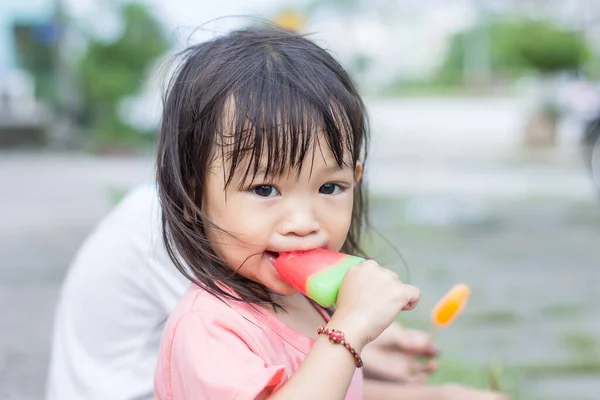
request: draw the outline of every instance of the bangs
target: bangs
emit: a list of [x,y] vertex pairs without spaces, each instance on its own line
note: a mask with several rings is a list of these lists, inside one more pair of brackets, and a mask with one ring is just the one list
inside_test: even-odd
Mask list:
[[[228,96],[221,108],[221,115],[216,118],[220,123],[216,131],[216,156],[221,156],[226,162],[227,168],[225,180],[228,187],[236,173],[242,173],[241,185],[255,180],[257,176],[274,177],[293,171],[300,173],[308,156],[310,166],[319,146],[327,146],[339,168],[349,163],[352,168],[361,156],[361,142],[364,119],[361,104],[341,85],[317,85],[301,88],[283,77],[290,74],[277,73],[275,65],[271,64],[264,74],[260,74]],[[333,79],[320,79],[321,82],[337,81]]]

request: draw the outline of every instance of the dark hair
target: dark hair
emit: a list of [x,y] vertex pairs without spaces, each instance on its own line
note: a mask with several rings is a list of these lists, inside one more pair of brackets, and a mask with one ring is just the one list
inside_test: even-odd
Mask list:
[[[157,175],[162,212],[163,236],[169,255],[179,270],[188,278],[219,298],[226,297],[250,303],[268,303],[276,307],[267,288],[232,271],[213,250],[205,232],[207,226],[215,227],[202,212],[206,173],[214,157],[227,157],[231,167],[226,177],[226,185],[230,184],[233,174],[245,166],[246,177],[256,178],[261,157],[266,157],[268,168],[266,175],[282,174],[287,168],[300,168],[304,159],[309,156],[318,134],[322,134],[340,167],[348,151],[352,156],[352,165],[366,160],[368,133],[365,107],[352,81],[341,65],[327,52],[302,36],[272,26],[239,30],[213,40],[192,46],[181,53],[183,61],[171,80],[165,98],[157,158]],[[366,198],[361,180],[356,186],[351,225],[342,251],[364,256],[360,246],[361,231],[368,224]],[[223,290],[221,284],[231,288],[235,296]]]

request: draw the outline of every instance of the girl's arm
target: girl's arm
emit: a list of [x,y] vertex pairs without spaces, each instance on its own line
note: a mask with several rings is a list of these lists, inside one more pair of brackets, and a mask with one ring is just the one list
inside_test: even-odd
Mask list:
[[[289,380],[270,396],[264,394],[256,399],[258,400],[266,399],[271,400],[291,400],[322,399],[341,400],[345,398],[356,369],[354,357],[350,353],[343,345],[331,343],[326,335],[319,335],[312,348],[300,367]],[[359,354],[365,345],[360,339],[361,335],[355,334],[355,330],[350,326],[336,323],[333,318],[327,326],[341,330],[349,342]]]
[[[395,319],[400,312],[414,309],[421,295],[417,288],[402,283],[396,273],[382,268],[374,260],[368,260],[349,269],[343,279],[337,299],[337,308],[327,327],[341,330],[350,344],[360,354],[365,345],[379,336]],[[343,345],[330,343],[326,335],[319,335],[308,355],[293,376],[269,397],[264,397],[270,400],[313,399],[343,400],[346,396],[356,368],[355,359]]]

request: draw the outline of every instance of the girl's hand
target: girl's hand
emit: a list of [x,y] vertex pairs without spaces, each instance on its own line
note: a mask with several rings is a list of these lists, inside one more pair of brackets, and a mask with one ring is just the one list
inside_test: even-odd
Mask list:
[[372,260],[366,260],[348,270],[343,280],[338,294],[336,311],[328,325],[344,332],[349,342],[360,352],[365,345],[378,337],[396,318],[401,311],[412,310],[417,304],[420,298],[420,290],[413,286],[404,284],[395,272],[383,268],[376,262]]
[[440,400],[511,400],[506,394],[477,389],[473,389],[456,384],[446,384],[438,387],[440,391]]

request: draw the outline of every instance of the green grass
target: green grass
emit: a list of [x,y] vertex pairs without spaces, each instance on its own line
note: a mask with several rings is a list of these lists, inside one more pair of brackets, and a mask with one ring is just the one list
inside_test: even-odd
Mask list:
[[403,81],[393,82],[377,92],[372,97],[392,98],[397,97],[427,97],[431,96],[440,97],[481,96],[488,96],[496,94],[497,90],[495,91],[487,87],[476,87],[449,83],[436,80],[409,80]]
[[458,361],[458,358],[453,356],[444,356],[439,359],[439,369],[429,378],[428,383],[433,384],[449,383],[452,382],[459,383],[473,387],[482,388],[486,388],[488,384],[488,372],[484,370],[479,366],[471,365]]
[[574,355],[584,360],[587,360],[591,358],[598,359],[598,352],[599,348],[595,338],[589,334],[583,332],[571,331],[562,334],[560,338],[562,345],[574,353]]
[[494,389],[509,394],[513,400],[518,400],[520,395],[520,387],[519,383],[520,375],[519,367],[510,367],[499,363],[486,365],[477,365],[469,364],[459,361],[457,357],[452,355],[447,355],[439,358],[439,369],[427,379],[429,384],[457,383],[473,388],[488,389]]
[[536,378],[542,378],[563,377],[571,375],[588,375],[595,376],[600,374],[600,359],[579,360],[575,359],[561,363],[543,364],[514,365],[498,362],[481,365],[470,364],[463,362],[455,355],[447,354],[439,359],[439,368],[428,380],[428,384],[456,383],[475,388],[489,389],[496,384],[499,390],[510,395],[512,400],[532,400],[532,396],[528,391],[527,383],[532,381]]
[[465,316],[467,321],[471,323],[485,325],[510,325],[518,322],[520,320],[514,310],[508,309],[491,309],[477,314],[472,314]]
[[568,209],[566,217],[568,222],[576,226],[588,227],[592,228],[596,228],[600,231],[600,207],[597,202],[595,203],[591,203],[574,205]]
[[447,282],[450,276],[451,276],[451,272],[446,268],[425,268],[427,277],[430,281],[437,283],[440,283]]
[[570,303],[566,303],[562,302],[545,306],[540,309],[540,315],[546,318],[562,318],[579,315],[582,311],[582,304]]
[[521,370],[528,376],[534,377],[535,376],[558,376],[600,374],[600,359],[596,358],[597,359],[575,359],[559,363],[551,363],[535,365],[534,364],[521,367]]

